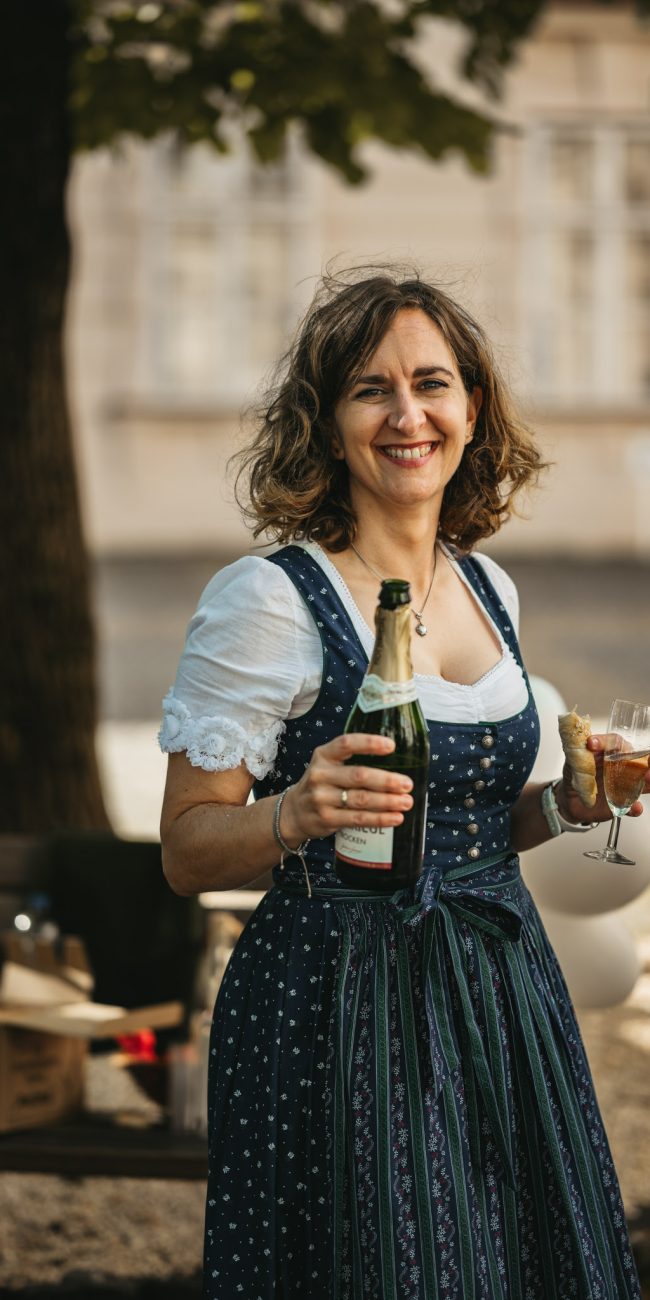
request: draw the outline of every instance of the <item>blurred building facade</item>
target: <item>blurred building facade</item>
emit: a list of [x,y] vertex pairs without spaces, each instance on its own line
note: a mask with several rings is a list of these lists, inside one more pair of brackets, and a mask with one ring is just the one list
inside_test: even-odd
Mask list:
[[[296,139],[283,165],[260,170],[243,149],[224,159],[199,146],[179,157],[170,143],[132,144],[77,160],[69,198],[77,261],[69,314],[70,379],[87,534],[95,555],[233,554],[247,548],[248,537],[233,501],[225,466],[239,439],[241,414],[281,352],[326,263],[413,262],[475,311],[495,345],[501,364],[554,467],[530,502],[528,520],[513,520],[491,546],[495,552],[650,558],[650,32],[626,4],[607,8],[584,4],[550,5],[509,75],[499,113],[510,128],[495,139],[493,172],[485,178],[472,174],[461,157],[438,164],[374,145],[366,150],[370,182],[353,190],[302,151]],[[419,54],[443,83],[453,84],[463,37],[451,24],[433,24]]]

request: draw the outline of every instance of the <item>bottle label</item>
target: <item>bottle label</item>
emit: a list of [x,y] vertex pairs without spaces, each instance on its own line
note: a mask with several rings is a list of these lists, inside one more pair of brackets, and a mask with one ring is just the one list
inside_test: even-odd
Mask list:
[[416,701],[418,697],[414,679],[400,682],[387,682],[375,674],[369,673],[364,678],[356,702],[363,712],[367,713],[388,707],[403,705]]
[[393,838],[394,827],[372,828],[352,827],[342,828],[336,833],[335,846],[337,856],[343,861],[355,867],[388,870],[392,867]]

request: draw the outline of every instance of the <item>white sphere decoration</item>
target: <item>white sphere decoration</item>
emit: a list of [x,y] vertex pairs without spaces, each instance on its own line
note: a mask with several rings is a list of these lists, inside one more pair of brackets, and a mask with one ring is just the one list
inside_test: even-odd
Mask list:
[[[637,898],[650,882],[650,830],[647,811],[640,819],[625,818],[621,830],[622,849],[637,861],[635,867],[620,867],[582,857],[585,848],[599,846],[607,841],[608,823],[602,823],[592,833],[560,836],[522,854],[522,874],[539,908],[576,1005],[585,1008],[612,1006],[625,999],[639,975],[639,961],[634,940],[622,921],[610,913]],[[531,685],[540,717],[542,742],[530,780],[547,782],[561,773],[563,757],[556,716],[568,709],[554,686],[540,678],[532,677]],[[605,729],[605,721],[593,720],[593,730]]]
[[558,959],[575,1005],[582,1009],[601,1009],[622,1003],[631,992],[641,972],[641,963],[636,947],[626,926],[620,918],[612,915],[580,918],[545,911],[543,917],[544,924]]
[[538,906],[581,917],[601,915],[618,909],[635,900],[650,883],[650,845],[649,814],[647,810],[642,817],[624,819],[620,834],[620,850],[635,860],[636,866],[613,865],[607,862],[583,858],[584,849],[604,847],[609,829],[609,823],[602,823],[595,831],[578,836],[568,833],[522,855],[522,871]]

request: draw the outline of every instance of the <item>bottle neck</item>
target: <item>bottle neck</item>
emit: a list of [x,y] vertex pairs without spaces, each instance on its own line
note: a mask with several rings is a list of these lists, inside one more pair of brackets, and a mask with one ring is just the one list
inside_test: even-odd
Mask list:
[[411,605],[407,604],[390,611],[378,606],[375,617],[376,640],[367,673],[377,676],[386,682],[407,682],[413,679],[413,670],[411,656]]

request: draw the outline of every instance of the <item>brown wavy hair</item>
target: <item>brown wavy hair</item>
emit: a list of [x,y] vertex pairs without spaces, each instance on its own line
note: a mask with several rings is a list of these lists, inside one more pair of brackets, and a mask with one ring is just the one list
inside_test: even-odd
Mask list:
[[356,522],[349,495],[347,466],[333,456],[334,408],[344,393],[354,384],[396,316],[403,309],[420,309],[438,326],[455,359],[468,395],[478,386],[484,395],[472,439],[444,492],[438,537],[466,552],[497,531],[512,513],[515,493],[535,482],[544,463],[527,428],[517,416],[509,393],[497,370],[489,343],[474,319],[442,290],[422,280],[417,272],[402,273],[382,268],[353,280],[326,275],[256,414],[257,427],[254,437],[234,458],[239,464],[236,483],[237,499],[257,538],[263,533],[282,543],[294,540],[316,540],[332,551],[344,550],[356,535]]

